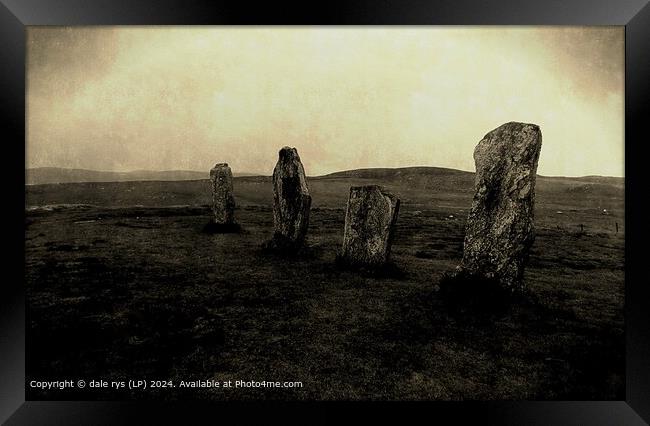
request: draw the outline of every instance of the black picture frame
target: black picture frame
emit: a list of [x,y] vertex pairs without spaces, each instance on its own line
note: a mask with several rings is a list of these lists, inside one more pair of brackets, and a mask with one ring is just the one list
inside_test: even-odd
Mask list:
[[[193,25],[197,24],[228,25],[326,25],[625,25],[625,131],[626,299],[626,399],[622,401],[528,401],[408,403],[406,408],[431,420],[496,424],[632,425],[650,423],[650,300],[644,265],[644,252],[648,226],[644,216],[646,121],[650,116],[650,7],[647,0],[608,1],[604,0],[539,1],[533,0],[470,1],[368,1],[352,3],[323,2],[294,5],[213,2],[209,1],[141,0],[2,0],[0,7],[0,80],[2,100],[0,104],[5,156],[1,169],[6,197],[2,207],[6,219],[1,224],[5,244],[0,319],[0,421],[9,424],[82,424],[155,423],[154,418],[169,421],[183,419],[183,424],[194,424],[197,415],[213,423],[221,420],[225,410],[236,411],[239,418],[262,415],[267,420],[277,408],[287,408],[294,414],[308,406],[310,418],[328,415],[332,408],[348,404],[264,404],[262,410],[250,410],[249,404],[233,403],[76,402],[72,401],[45,402],[25,401],[25,358],[24,231],[19,222],[24,220],[25,75],[26,25]],[[393,414],[396,404],[359,404],[377,415]]]

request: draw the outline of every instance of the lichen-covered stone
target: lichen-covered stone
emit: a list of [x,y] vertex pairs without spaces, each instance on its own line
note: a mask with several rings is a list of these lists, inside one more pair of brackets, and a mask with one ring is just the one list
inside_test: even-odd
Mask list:
[[233,179],[232,172],[227,163],[218,163],[210,171],[210,177],[212,189],[212,207],[214,218],[214,223],[221,225],[230,225],[235,223],[234,219],[235,201],[233,193]]
[[388,260],[398,214],[400,202],[398,198],[379,185],[351,186],[347,207],[341,258],[346,264],[358,266],[380,266],[385,264]]
[[537,125],[514,122],[510,122],[503,125],[485,135],[474,150],[474,157],[476,168],[475,193],[467,221],[462,263],[456,271],[475,276],[482,276],[490,280],[496,279],[503,287],[514,291],[523,289],[523,275],[530,248],[534,240],[534,205],[536,174],[542,139],[541,131]]
[[284,147],[279,152],[279,158],[273,173],[273,186],[274,206],[273,210],[274,222],[274,241],[283,247],[290,246],[297,248],[304,244],[309,223],[311,200],[307,183],[305,172],[296,148]]

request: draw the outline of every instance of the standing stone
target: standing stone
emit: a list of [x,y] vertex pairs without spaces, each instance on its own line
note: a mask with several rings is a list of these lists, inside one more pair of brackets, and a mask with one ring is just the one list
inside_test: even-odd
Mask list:
[[303,245],[308,229],[311,199],[303,166],[296,148],[284,147],[279,151],[279,158],[273,173],[273,184],[274,206],[273,210],[274,220],[274,243],[282,247],[298,248]]
[[221,225],[230,225],[234,224],[234,216],[235,202],[233,194],[233,178],[231,170],[227,163],[218,163],[210,171],[210,176],[212,188],[212,208],[214,216],[214,223]]
[[400,200],[380,186],[376,185],[351,187],[347,206],[341,259],[348,265],[377,267],[384,264],[388,261],[391,245],[399,210]]
[[533,223],[536,174],[542,139],[541,132],[537,125],[514,122],[505,124],[490,132],[479,142],[474,152],[476,170],[475,185],[475,193],[467,221],[462,262],[458,270],[476,276],[494,280],[503,288],[514,291],[523,289],[523,275],[529,252],[534,240],[534,228]]

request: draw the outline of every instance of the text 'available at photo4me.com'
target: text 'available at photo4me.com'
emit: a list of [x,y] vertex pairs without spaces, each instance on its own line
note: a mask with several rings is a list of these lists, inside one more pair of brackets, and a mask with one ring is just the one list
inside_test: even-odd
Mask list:
[[276,388],[280,389],[285,388],[302,388],[304,384],[300,381],[278,381],[256,380],[218,380],[214,379],[198,380],[162,380],[140,379],[110,380],[96,379],[67,379],[52,381],[30,380],[27,385],[31,388],[39,388],[45,390],[62,390],[74,389],[78,390],[95,389],[105,389],[118,390],[123,389],[136,390],[161,389],[222,388],[226,389],[263,388]]

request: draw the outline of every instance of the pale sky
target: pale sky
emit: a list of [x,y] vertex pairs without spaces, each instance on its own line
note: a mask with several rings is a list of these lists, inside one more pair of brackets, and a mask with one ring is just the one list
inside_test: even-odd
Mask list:
[[578,176],[591,175],[624,176],[624,27],[421,27],[28,27],[26,167],[60,167],[115,171],[177,169],[207,171],[216,163],[228,162],[235,173],[249,172],[271,175],[280,148],[287,145],[297,148],[309,176],[350,169],[372,167],[435,166],[474,171],[473,149],[485,134],[509,120],[539,124],[543,138],[538,174]]

